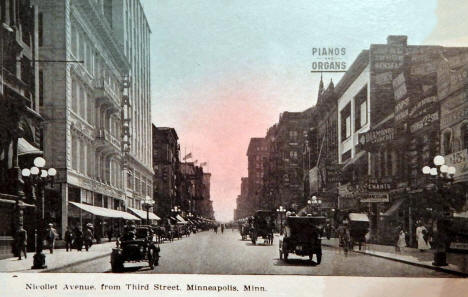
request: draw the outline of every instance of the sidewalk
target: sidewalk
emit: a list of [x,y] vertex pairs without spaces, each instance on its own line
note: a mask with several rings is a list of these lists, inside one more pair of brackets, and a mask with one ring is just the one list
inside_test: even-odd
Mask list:
[[[422,252],[414,248],[405,248],[399,253],[394,252],[396,247],[392,246],[373,244],[367,244],[362,246],[361,252],[356,245],[354,248],[354,252],[360,253],[383,258],[396,261],[427,268],[468,277],[468,254],[447,253],[447,260],[448,266],[440,267],[432,265],[433,259],[433,250]],[[338,238],[331,238],[330,240],[322,239],[322,245],[338,248]]]
[[20,261],[17,257],[0,260],[0,273],[5,272],[13,273],[14,272],[44,272],[46,271],[51,272],[56,269],[85,262],[99,258],[109,256],[113,247],[115,247],[115,241],[113,242],[108,242],[100,244],[95,244],[90,248],[88,252],[84,249],[80,252],[75,249],[67,253],[65,249],[56,249],[53,254],[50,254],[48,250],[43,251],[46,257],[46,263],[47,267],[46,269],[32,270],[34,252],[27,253],[27,259],[22,258]]

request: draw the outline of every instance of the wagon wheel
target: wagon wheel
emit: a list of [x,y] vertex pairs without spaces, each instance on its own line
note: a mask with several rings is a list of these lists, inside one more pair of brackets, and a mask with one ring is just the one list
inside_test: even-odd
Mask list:
[[255,246],[257,237],[254,231],[251,235],[251,240],[253,245],[254,244]]
[[154,261],[155,263],[154,255],[154,251],[155,250],[149,249],[147,253],[148,261],[149,266],[152,271],[154,268]]

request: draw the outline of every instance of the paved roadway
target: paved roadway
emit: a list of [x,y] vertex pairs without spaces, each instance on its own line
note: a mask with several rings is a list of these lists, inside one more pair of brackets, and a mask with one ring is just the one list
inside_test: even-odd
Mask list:
[[[278,237],[275,236],[273,246],[263,246],[260,238],[260,245],[252,245],[250,241],[241,241],[239,232],[228,229],[222,234],[218,231],[218,235],[211,231],[202,232],[170,243],[161,244],[161,254],[160,265],[151,271],[148,267],[142,267],[143,263],[125,263],[125,273],[186,273],[209,274],[287,274],[310,275],[332,275],[341,276],[345,275],[360,276],[402,276],[451,277],[449,274],[376,257],[354,253],[350,253],[346,256],[342,251],[331,247],[323,247],[322,264],[314,265],[305,257],[290,255],[289,263],[279,260],[278,247]],[[54,272],[110,272],[110,257],[106,256],[89,262],[62,269]]]

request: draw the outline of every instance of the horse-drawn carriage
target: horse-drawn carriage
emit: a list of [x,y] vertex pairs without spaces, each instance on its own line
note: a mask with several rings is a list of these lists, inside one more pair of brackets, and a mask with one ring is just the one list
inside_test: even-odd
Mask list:
[[368,232],[370,223],[367,214],[363,213],[349,213],[348,217],[349,221],[350,244],[350,248],[357,244],[359,246],[359,250],[361,250],[362,244],[366,242],[365,236]]
[[258,238],[261,237],[264,239],[264,243],[271,245],[273,244],[273,240],[274,220],[276,215],[273,211],[263,210],[257,210],[252,221],[252,225],[249,233],[251,240],[254,245],[256,244]]

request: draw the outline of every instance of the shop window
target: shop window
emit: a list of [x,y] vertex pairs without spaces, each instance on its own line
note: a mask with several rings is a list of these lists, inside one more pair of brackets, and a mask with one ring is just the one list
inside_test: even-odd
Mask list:
[[351,136],[351,103],[348,103],[345,108],[341,111],[341,141],[343,141]]

